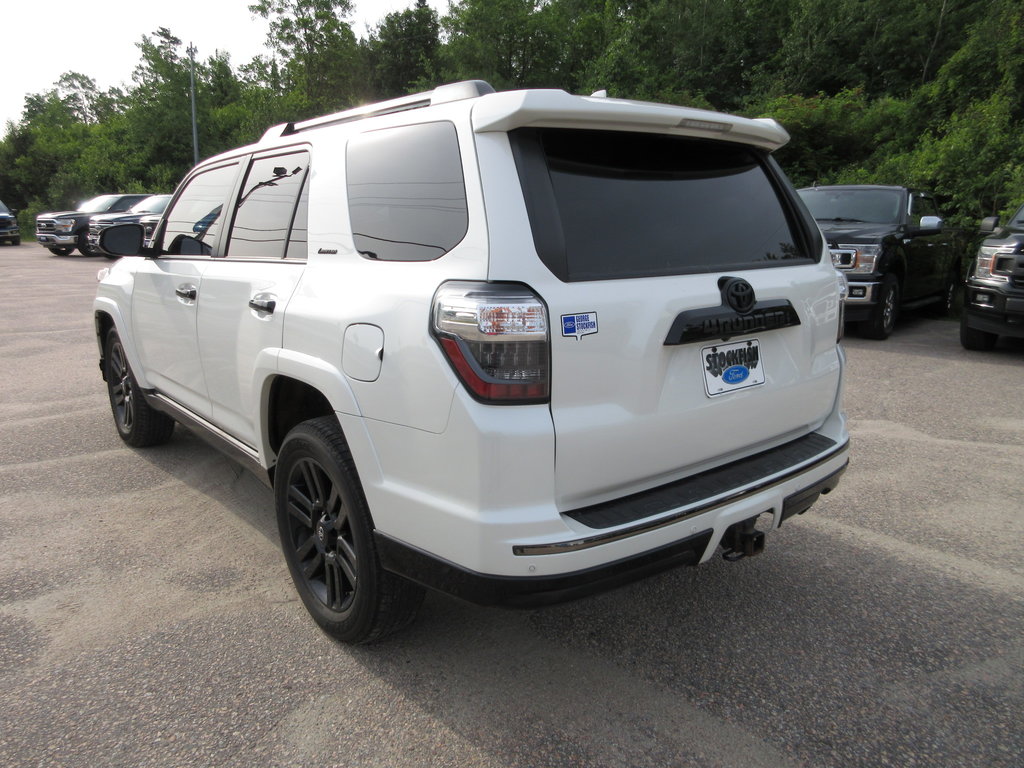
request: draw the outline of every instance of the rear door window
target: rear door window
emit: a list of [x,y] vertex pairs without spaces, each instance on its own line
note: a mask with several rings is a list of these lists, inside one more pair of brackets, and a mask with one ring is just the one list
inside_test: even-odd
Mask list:
[[748,146],[656,134],[566,129],[517,129],[510,136],[539,255],[555,275],[566,282],[679,274],[784,265],[818,258],[813,237],[801,220],[800,205],[783,191],[783,184],[764,154]]
[[[309,166],[309,154],[304,151],[253,159],[242,185],[231,230],[227,256],[234,258],[282,259],[286,254],[286,245],[299,211],[299,202]],[[305,221],[298,222],[301,232],[301,240],[306,241]],[[300,210],[304,217],[305,207]]]

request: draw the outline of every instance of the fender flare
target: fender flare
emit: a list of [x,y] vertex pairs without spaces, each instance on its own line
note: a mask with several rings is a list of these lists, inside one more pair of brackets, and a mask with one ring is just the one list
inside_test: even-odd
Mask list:
[[100,336],[99,331],[100,326],[99,315],[106,315],[111,319],[113,327],[117,329],[123,347],[132,373],[140,387],[145,390],[152,389],[140,360],[134,341],[130,333],[126,333],[124,329],[129,327],[129,319],[122,313],[120,305],[110,297],[99,296],[94,301],[93,307],[96,320],[97,341],[101,360],[105,352],[106,338]]

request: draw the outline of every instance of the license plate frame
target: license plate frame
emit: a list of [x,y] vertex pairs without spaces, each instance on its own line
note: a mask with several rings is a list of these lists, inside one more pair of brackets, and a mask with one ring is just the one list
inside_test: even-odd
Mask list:
[[721,343],[701,348],[701,359],[705,391],[708,397],[716,397],[765,384],[766,380],[760,340],[755,338],[735,342]]

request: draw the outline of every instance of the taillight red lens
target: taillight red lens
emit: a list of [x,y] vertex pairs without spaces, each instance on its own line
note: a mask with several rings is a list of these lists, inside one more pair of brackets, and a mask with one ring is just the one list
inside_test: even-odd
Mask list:
[[534,293],[524,286],[504,284],[453,282],[442,285],[434,297],[432,329],[450,363],[469,392],[479,400],[492,403],[517,404],[547,402],[550,391],[550,350],[546,307]]

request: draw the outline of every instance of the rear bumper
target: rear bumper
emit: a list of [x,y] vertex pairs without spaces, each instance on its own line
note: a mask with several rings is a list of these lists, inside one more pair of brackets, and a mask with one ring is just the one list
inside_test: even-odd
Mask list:
[[[567,513],[587,534],[571,540],[513,546],[513,555],[528,563],[550,558],[570,565],[582,550],[613,550],[625,543],[669,537],[668,543],[585,568],[534,576],[493,575],[474,571],[377,532],[377,548],[383,567],[415,582],[477,604],[529,607],[565,601],[605,591],[664,569],[696,564],[711,557],[729,526],[764,515],[771,517],[770,529],[778,528],[786,519],[806,511],[820,496],[836,488],[848,462],[848,443],[839,444],[817,433],[775,449],[685,480],[613,502]],[[763,478],[746,484],[741,491],[715,495],[713,489],[735,487],[735,477]],[[711,497],[713,502],[690,502]]]
[[495,605],[524,608],[554,604],[609,590],[626,583],[663,570],[684,565],[697,565],[715,533],[709,529],[674,543],[640,555],[605,565],[554,576],[523,577],[497,576],[477,573],[377,533],[376,544],[383,567],[413,581],[479,605]]

